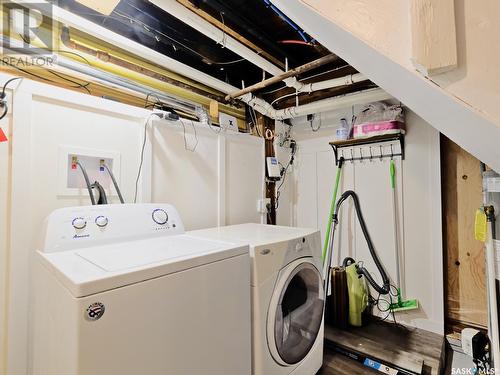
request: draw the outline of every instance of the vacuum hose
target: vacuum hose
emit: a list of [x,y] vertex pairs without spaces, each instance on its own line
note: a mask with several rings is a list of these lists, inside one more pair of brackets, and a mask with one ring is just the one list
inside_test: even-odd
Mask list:
[[[363,267],[357,266],[357,273],[365,276],[366,279],[378,293],[385,295],[390,292],[390,280],[380,260],[377,255],[366,226],[359,203],[359,199],[355,192],[349,189],[342,194],[337,203],[333,217],[334,222],[338,223],[338,214],[341,204],[346,201],[350,196],[353,200],[357,216],[359,222],[371,255],[379,272],[382,276],[383,286],[378,285],[369,272]],[[347,257],[344,263],[351,263],[355,261]]]

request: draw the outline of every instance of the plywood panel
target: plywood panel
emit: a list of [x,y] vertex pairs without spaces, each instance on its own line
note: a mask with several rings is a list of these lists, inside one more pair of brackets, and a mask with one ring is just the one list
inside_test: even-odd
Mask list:
[[446,263],[446,301],[447,305],[446,316],[449,323],[457,322],[462,324],[485,327],[487,323],[487,308],[485,278],[485,264],[483,247],[482,243],[474,239],[474,213],[480,207],[482,199],[480,166],[479,161],[448,139],[442,135],[442,172],[443,204]]

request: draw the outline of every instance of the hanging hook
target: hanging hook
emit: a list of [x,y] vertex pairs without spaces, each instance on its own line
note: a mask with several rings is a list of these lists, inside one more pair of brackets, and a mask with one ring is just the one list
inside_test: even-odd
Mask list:
[[372,162],[373,156],[372,151],[372,147],[371,146],[369,147],[370,159],[369,158],[370,162]]
[[350,160],[353,165],[354,162],[353,150],[351,147],[350,150],[351,158]]
[[363,154],[362,152],[363,148],[359,148],[360,156],[360,162],[362,163],[364,159]]
[[380,160],[382,161],[383,158],[383,154],[382,145],[379,145],[380,153]]
[[390,145],[391,151],[391,160],[393,160],[394,155],[393,148],[393,144]]

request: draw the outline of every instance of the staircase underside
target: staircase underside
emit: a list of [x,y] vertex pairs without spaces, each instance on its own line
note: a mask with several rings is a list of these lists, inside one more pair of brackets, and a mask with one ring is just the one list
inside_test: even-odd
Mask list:
[[431,125],[473,155],[496,171],[500,171],[500,127],[496,125],[494,121],[446,91],[417,72],[407,69],[333,22],[325,18],[313,9],[298,0],[274,0],[273,3],[324,46],[343,59],[357,70],[365,75],[373,82],[402,102]]

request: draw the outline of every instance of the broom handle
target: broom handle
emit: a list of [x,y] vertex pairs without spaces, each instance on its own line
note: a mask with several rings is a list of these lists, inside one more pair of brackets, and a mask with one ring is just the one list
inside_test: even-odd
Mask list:
[[325,236],[325,240],[323,246],[322,258],[323,264],[327,259],[327,253],[329,244],[332,221],[336,203],[336,198],[338,193],[338,189],[340,181],[342,165],[343,165],[344,159],[342,156],[339,160],[333,194],[331,202],[329,214],[327,222],[327,227]]

